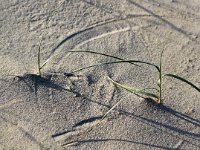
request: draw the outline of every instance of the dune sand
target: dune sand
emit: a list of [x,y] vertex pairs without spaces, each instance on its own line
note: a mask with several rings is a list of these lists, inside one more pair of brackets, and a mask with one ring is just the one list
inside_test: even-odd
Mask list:
[[[157,106],[122,89],[116,87],[108,81],[108,76],[118,82],[137,87],[153,87],[157,77],[155,69],[146,65],[139,67],[125,63],[101,66],[84,70],[70,76],[65,75],[72,71],[98,62],[113,61],[114,59],[99,55],[84,53],[70,53],[69,50],[87,50],[111,54],[126,59],[136,59],[158,64],[161,51],[164,50],[163,59],[163,72],[175,73],[191,81],[200,88],[200,0],[123,0],[119,1],[113,0],[39,0],[1,0],[0,9],[0,94],[0,149],[5,150],[60,150],[64,149],[71,150],[149,150],[173,150],[177,149],[186,150],[200,150],[200,93],[186,84],[166,77],[163,82],[163,93],[164,105]],[[41,40],[41,63],[48,59],[48,63],[42,70],[42,77],[37,76],[37,52]],[[102,123],[95,126],[90,130],[91,126],[98,123],[100,117],[121,99],[125,99],[106,118]]]

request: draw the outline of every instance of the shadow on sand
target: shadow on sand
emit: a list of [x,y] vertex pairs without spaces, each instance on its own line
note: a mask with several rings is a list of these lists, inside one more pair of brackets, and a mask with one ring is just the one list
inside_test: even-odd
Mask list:
[[[193,118],[190,116],[177,111],[167,106],[163,105],[155,105],[155,103],[150,99],[145,99],[142,107],[145,107],[142,109],[149,109],[153,110],[160,116],[161,120],[160,121],[156,119],[155,118],[155,114],[147,113],[142,115],[138,115],[134,113],[128,112],[121,109],[114,109],[120,112],[120,114],[127,116],[125,117],[130,117],[138,121],[148,125],[159,130],[164,133],[177,138],[185,142],[198,148],[200,148],[200,145],[198,144],[200,140],[200,135],[199,133],[195,133],[189,130],[190,129],[185,129],[174,124],[170,122],[164,121],[163,123],[162,119],[170,118],[174,121],[183,122],[189,126],[196,127],[194,128],[199,128],[200,126],[200,120]],[[77,140],[78,145],[82,143],[82,144],[92,142],[110,142],[108,141],[126,142],[136,144],[142,144],[142,145],[151,147],[156,148],[160,148],[168,150],[174,150],[178,148],[171,148],[163,146],[152,144],[140,142],[133,141],[125,139],[115,139],[111,138],[113,139],[99,139]],[[85,96],[82,95],[81,97],[93,103],[96,103],[102,106],[104,106],[110,109],[112,106],[107,105],[90,99]],[[82,120],[81,123],[83,122]]]

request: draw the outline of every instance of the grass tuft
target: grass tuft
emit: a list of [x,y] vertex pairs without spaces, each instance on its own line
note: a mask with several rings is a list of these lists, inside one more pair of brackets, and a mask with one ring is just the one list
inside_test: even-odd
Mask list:
[[[149,62],[137,60],[128,60],[117,57],[112,55],[99,52],[89,51],[68,51],[71,52],[75,52],[88,53],[102,55],[108,57],[118,59],[115,61],[103,62],[91,65],[72,71],[72,73],[74,73],[87,69],[104,65],[112,64],[125,63],[129,63],[133,65],[140,66],[137,64],[143,64],[148,65],[152,67],[156,68],[158,75],[157,88],[141,88],[143,89],[128,86],[117,82],[109,78],[109,81],[113,83],[113,85],[117,86],[126,90],[138,96],[143,96],[151,98],[153,98],[157,104],[161,104],[163,103],[162,94],[162,82],[164,77],[168,76],[183,82],[189,85],[195,89],[199,92],[200,92],[200,88],[199,88],[195,85],[189,81],[177,75],[176,75],[169,73],[163,73],[162,66],[162,59],[164,52],[164,50],[161,51],[159,66]],[[156,94],[152,92],[149,92],[150,89],[152,89],[156,90]]]

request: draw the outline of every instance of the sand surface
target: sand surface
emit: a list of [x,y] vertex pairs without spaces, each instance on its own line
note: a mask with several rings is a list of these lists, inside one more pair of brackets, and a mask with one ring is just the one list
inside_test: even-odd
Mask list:
[[[70,53],[69,50],[85,50],[106,53],[126,59],[133,59],[147,61],[152,63],[159,64],[159,57],[162,50],[164,50],[163,59],[163,67],[164,72],[177,74],[200,86],[200,0],[194,0],[87,0],[1,0],[0,5],[0,134],[0,150],[7,150],[125,150],[200,150],[200,93],[189,86],[176,80],[165,78],[163,82],[163,93],[164,105],[157,106],[122,89],[116,87],[108,81],[108,76],[116,81],[132,86],[144,88],[155,87],[155,82],[157,78],[155,69],[146,65],[139,67],[126,63],[101,66],[81,71],[71,76],[65,75],[72,71],[98,62],[113,61],[114,59],[99,55],[84,53]],[[47,64],[42,71],[42,77],[37,76],[37,55],[40,41],[41,43],[41,63],[49,59]],[[89,130],[94,124],[98,123],[100,117],[121,99],[125,99],[107,117],[102,123]]]

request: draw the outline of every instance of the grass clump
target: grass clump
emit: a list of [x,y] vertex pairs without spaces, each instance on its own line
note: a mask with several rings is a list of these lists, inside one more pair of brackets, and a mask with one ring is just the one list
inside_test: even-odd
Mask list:
[[[156,83],[156,88],[141,88],[131,87],[124,84],[119,83],[109,78],[109,81],[113,83],[116,86],[126,90],[136,95],[137,96],[142,97],[146,99],[152,101],[153,99],[154,104],[160,105],[163,104],[163,100],[162,96],[163,90],[162,91],[163,78],[168,77],[178,80],[185,83],[189,85],[199,92],[200,92],[200,88],[199,88],[195,85],[189,81],[177,75],[169,73],[164,73],[162,69],[162,61],[163,53],[164,51],[161,52],[159,65],[157,65],[153,63],[137,60],[128,60],[114,56],[112,55],[99,52],[89,51],[84,51],[80,50],[76,51],[71,50],[68,52],[77,53],[87,53],[96,54],[116,59],[117,60],[113,61],[103,62],[91,65],[75,70],[71,73],[73,74],[80,71],[94,67],[110,64],[125,63],[129,63],[137,67],[141,67],[140,64],[144,64],[149,66],[155,68],[155,69],[157,73],[158,79]],[[63,145],[69,146],[74,143],[78,143],[79,139],[80,139],[91,131],[95,129],[96,126],[100,125],[115,108],[122,102],[127,99],[124,97],[116,103],[104,114],[91,122],[90,123],[91,125],[87,127],[79,132],[78,133],[79,130],[75,128],[71,131],[68,133],[73,133],[70,141],[66,140],[64,141],[67,142]],[[85,120],[77,124],[89,123]]]
[[[143,64],[148,65],[155,68],[157,72],[158,76],[158,79],[156,85],[158,87],[154,88],[144,88],[142,89],[134,87],[131,87],[127,85],[119,83],[109,78],[109,79],[114,85],[124,89],[136,95],[153,99],[156,103],[157,104],[162,104],[164,100],[163,100],[162,96],[163,90],[162,92],[163,86],[162,88],[163,82],[163,78],[168,77],[178,80],[185,83],[189,85],[199,92],[200,92],[200,88],[199,88],[191,82],[186,79],[174,74],[168,73],[164,73],[162,69],[162,59],[164,50],[161,52],[159,65],[156,65],[156,64],[144,61],[136,60],[127,60],[111,55],[103,53],[91,51],[68,51],[71,52],[76,52],[89,53],[101,55],[117,59],[116,61],[111,61],[98,63],[96,64],[90,65],[86,67],[81,68],[74,71],[72,72],[74,73],[82,70],[87,69],[94,67],[110,64],[125,63],[129,63],[138,67],[140,67],[139,64]],[[152,89],[154,89],[155,93],[154,92],[150,92],[153,90]]]

